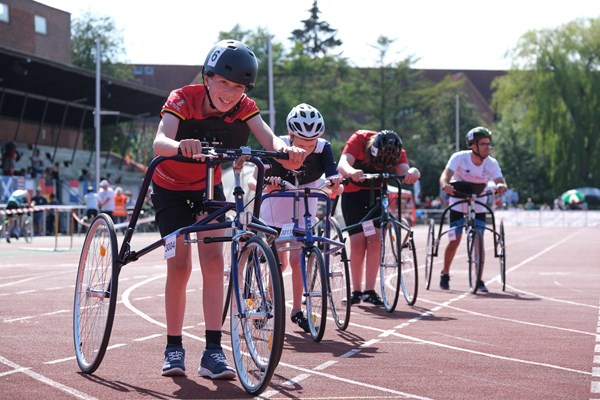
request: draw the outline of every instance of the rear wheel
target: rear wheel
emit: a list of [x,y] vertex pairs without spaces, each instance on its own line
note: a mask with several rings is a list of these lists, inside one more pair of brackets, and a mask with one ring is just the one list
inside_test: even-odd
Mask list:
[[[329,304],[332,316],[339,330],[345,330],[349,324],[351,309],[350,297],[351,295],[351,286],[349,265],[349,261],[345,247],[342,231],[337,221],[333,217],[329,216],[318,222],[315,226],[315,235],[325,237],[342,244],[341,247],[322,242],[319,245],[324,257],[328,281],[328,288]],[[329,222],[329,233],[326,232],[326,222]]]
[[483,262],[482,258],[483,254],[483,247],[482,234],[480,230],[476,228],[469,228],[467,235],[467,252],[469,268],[469,285],[471,294],[476,294],[482,275],[482,266]]
[[433,268],[433,262],[435,251],[435,237],[434,239],[435,231],[435,221],[430,218],[427,236],[426,252],[425,267],[425,287],[428,291],[431,284]]
[[114,318],[117,298],[118,276],[118,268],[117,264],[118,248],[113,222],[107,214],[100,214],[94,219],[86,236],[83,246],[78,268],[75,286],[73,332],[76,358],[81,371],[91,374],[98,368],[104,356],[110,337]]
[[280,359],[283,346],[285,325],[284,317],[285,309],[282,277],[271,250],[263,240],[254,236],[248,240],[239,254],[237,269],[238,273],[233,284],[232,299],[230,303],[230,320],[233,357],[240,382],[246,391],[254,396],[262,393],[268,385]]
[[380,276],[381,297],[385,308],[388,312],[393,312],[397,304],[401,281],[400,282],[401,266],[401,239],[398,226],[389,220],[381,226],[381,249]]

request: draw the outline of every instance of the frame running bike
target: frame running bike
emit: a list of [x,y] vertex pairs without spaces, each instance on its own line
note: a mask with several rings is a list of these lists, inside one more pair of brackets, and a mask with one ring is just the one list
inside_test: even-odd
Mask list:
[[404,176],[387,173],[364,174],[364,179],[373,181],[371,193],[374,193],[374,188],[380,186],[381,194],[378,207],[374,207],[356,224],[347,227],[342,230],[346,231],[361,226],[365,227],[365,223],[372,223],[380,221],[381,225],[379,233],[381,240],[380,284],[382,301],[387,312],[393,312],[397,305],[400,288],[408,305],[414,305],[416,301],[418,292],[418,267],[414,240],[412,228],[404,218],[399,219],[389,211],[389,194],[388,181],[398,182],[398,215],[401,215],[401,187]]
[[[190,233],[228,229],[223,237],[204,237],[203,243],[231,242],[230,271],[233,299],[230,306],[230,317],[233,358],[240,382],[248,393],[258,395],[267,387],[281,356],[285,331],[285,308],[282,278],[272,250],[256,232],[261,232],[267,235],[275,235],[276,231],[260,222],[257,217],[261,201],[255,201],[253,212],[247,211],[242,199],[244,193],[241,187],[240,169],[234,169],[235,183],[234,202],[213,201],[214,169],[217,164],[233,160],[235,165],[241,160],[255,164],[260,178],[264,179],[264,166],[258,157],[287,158],[285,153],[252,150],[246,146],[239,149],[202,149],[209,152],[203,162],[180,156],[170,157],[157,157],[150,163],[125,235],[119,250],[113,223],[108,215],[101,213],[92,222],[86,235],[79,263],[75,288],[73,325],[75,352],[79,367],[85,373],[93,373],[99,366],[105,354],[112,328],[117,300],[118,276],[123,266],[162,246],[171,246],[177,236],[184,235],[186,244],[195,242],[189,238]],[[190,163],[205,162],[207,166],[207,199],[204,206],[218,209],[190,226],[181,228],[137,251],[131,249],[130,242],[154,171],[158,164],[167,159]],[[210,223],[230,211],[235,211],[235,219],[222,222]]]
[[[286,181],[281,181],[280,189],[263,195],[262,201],[271,198],[290,198],[294,201],[292,221],[287,228],[283,228],[280,236],[273,242],[279,251],[301,250],[300,260],[307,315],[312,339],[317,342],[321,340],[324,334],[326,325],[327,306],[328,302],[334,320],[339,330],[345,330],[349,323],[351,303],[346,300],[350,298],[350,281],[348,261],[341,230],[335,220],[331,216],[331,198],[322,189],[331,183],[327,180],[322,186],[314,188],[300,188]],[[325,217],[313,225],[313,219],[308,206],[309,198],[315,198],[325,205]],[[302,199],[304,203],[304,228],[299,228],[299,203]]]
[[[447,207],[442,214],[440,226],[436,238],[435,233],[435,221],[430,218],[427,239],[425,270],[425,277],[426,289],[430,289],[433,265],[433,258],[437,257],[440,241],[443,236],[454,232],[460,228],[464,229],[467,240],[467,254],[469,270],[469,283],[470,293],[475,294],[478,289],[478,283],[481,279],[483,267],[483,235],[486,229],[493,233],[494,247],[494,256],[500,260],[500,278],[502,290],[505,291],[506,274],[505,234],[503,220],[500,223],[498,232],[496,228],[495,219],[493,211],[489,206],[478,199],[492,195],[495,191],[487,191],[479,195],[471,195],[456,190],[454,196],[462,199]],[[447,215],[452,208],[461,204],[467,204],[467,212],[464,218],[464,224],[458,227],[442,230]],[[474,205],[483,206],[484,210],[491,218],[491,227],[476,226],[476,219]]]

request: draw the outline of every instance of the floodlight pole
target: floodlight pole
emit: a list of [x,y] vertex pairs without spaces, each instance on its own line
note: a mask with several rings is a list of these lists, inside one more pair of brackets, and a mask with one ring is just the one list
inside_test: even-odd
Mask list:
[[94,116],[95,124],[95,147],[96,157],[95,174],[95,188],[96,192],[99,188],[100,174],[100,119],[101,115],[100,110],[100,45],[100,39],[96,37],[96,76],[95,107],[95,112]]
[[274,95],[273,68],[272,47],[271,36],[269,33],[268,38],[268,44],[267,48],[268,58],[268,71],[269,109],[269,124],[272,130],[275,131],[275,114]]
[[455,143],[455,148],[457,152],[460,150],[459,134],[460,128],[460,104],[459,95],[455,95],[455,133],[456,137],[455,139],[456,145]]

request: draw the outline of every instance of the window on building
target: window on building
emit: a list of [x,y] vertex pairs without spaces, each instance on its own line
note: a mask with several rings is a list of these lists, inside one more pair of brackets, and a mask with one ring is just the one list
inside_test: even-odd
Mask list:
[[10,18],[9,17],[9,6],[4,3],[0,2],[0,21],[3,22],[8,23]]
[[41,16],[35,15],[34,19],[35,31],[37,33],[45,35],[47,34],[47,25],[46,18]]

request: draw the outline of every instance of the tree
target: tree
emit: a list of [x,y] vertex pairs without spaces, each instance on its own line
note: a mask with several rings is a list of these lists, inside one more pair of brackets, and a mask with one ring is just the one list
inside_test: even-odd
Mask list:
[[328,55],[330,51],[341,45],[343,42],[335,37],[337,30],[331,28],[327,22],[319,19],[320,10],[318,9],[317,0],[314,0],[313,5],[309,11],[311,16],[307,19],[302,21],[304,28],[294,30],[290,39],[296,44],[295,49],[295,53],[307,55],[311,58],[315,58]]
[[515,69],[496,83],[497,91],[493,102],[502,120],[511,121],[506,126],[527,137],[539,164],[546,168],[544,187],[554,188],[553,196],[544,200],[549,201],[564,190],[582,186],[600,186],[600,115],[598,111],[600,100],[600,19],[580,19],[557,28],[529,32],[522,36],[512,53]]
[[115,26],[114,20],[108,16],[96,16],[87,11],[81,17],[74,20],[71,27],[72,57],[72,63],[77,66],[90,70],[95,71],[96,67],[96,39],[100,38],[101,56],[101,70],[102,74],[122,79],[133,79],[133,72],[131,66],[120,63],[119,58],[126,54],[121,33]]

